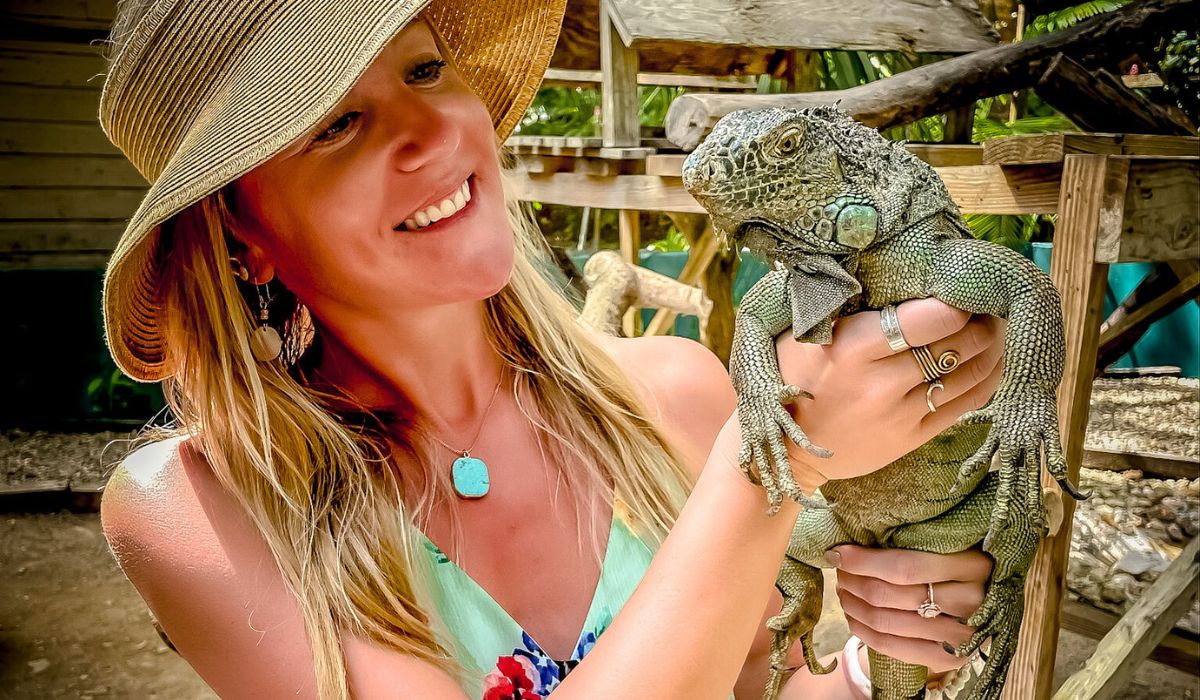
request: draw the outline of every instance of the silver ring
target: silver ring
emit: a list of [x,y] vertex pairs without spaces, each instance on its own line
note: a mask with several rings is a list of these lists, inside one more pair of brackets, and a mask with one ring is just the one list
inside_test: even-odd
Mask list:
[[927,407],[930,413],[935,413],[937,410],[932,398],[934,390],[944,390],[944,386],[939,378],[933,381],[928,383],[926,395]]
[[927,583],[928,595],[928,599],[920,605],[916,612],[923,618],[927,619],[931,619],[943,612],[934,600],[933,583]]
[[932,382],[940,379],[955,369],[960,364],[960,356],[955,350],[946,350],[936,360],[927,346],[918,346],[910,349],[920,368],[925,382]]
[[895,305],[885,305],[880,311],[880,321],[882,330],[885,338],[889,346],[893,352],[901,352],[911,347],[905,339],[899,323]]

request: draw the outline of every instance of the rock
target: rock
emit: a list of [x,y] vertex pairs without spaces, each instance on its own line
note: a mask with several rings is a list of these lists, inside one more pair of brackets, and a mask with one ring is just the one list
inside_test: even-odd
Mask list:
[[1186,539],[1184,533],[1178,524],[1174,523],[1170,523],[1166,528],[1166,532],[1171,539],[1177,542],[1181,542]]
[[31,675],[36,675],[45,671],[50,667],[51,663],[47,658],[39,658],[27,662],[31,670]]

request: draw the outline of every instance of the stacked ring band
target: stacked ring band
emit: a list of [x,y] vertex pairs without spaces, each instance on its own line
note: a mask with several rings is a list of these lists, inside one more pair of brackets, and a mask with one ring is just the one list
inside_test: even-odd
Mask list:
[[960,356],[956,351],[948,350],[943,353],[935,360],[927,345],[910,348],[920,368],[925,381],[930,382],[936,381],[955,369],[960,361]]
[[893,352],[900,352],[911,347],[906,341],[903,335],[899,322],[895,306],[891,305],[886,305],[880,311],[880,320],[883,333],[888,344]]

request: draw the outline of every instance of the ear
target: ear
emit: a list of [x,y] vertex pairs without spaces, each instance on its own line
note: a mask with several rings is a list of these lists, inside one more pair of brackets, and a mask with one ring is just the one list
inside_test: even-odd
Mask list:
[[250,281],[255,284],[264,284],[272,280],[275,276],[276,269],[273,263],[269,261],[266,253],[261,246],[252,242],[245,242],[245,253],[241,256],[244,264],[250,272]]

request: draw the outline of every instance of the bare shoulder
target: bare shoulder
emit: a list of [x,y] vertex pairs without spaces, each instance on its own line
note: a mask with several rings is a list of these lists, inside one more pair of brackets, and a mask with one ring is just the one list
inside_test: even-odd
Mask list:
[[222,698],[280,697],[315,697],[312,664],[295,598],[289,594],[263,540],[233,500],[219,486],[203,458],[179,438],[146,445],[127,456],[108,481],[100,508],[103,530],[116,559],[180,654]]
[[[238,503],[219,483],[201,452],[178,438],[144,446],[127,456],[109,480],[101,504],[102,525],[113,552],[123,570],[185,660],[221,698],[253,699],[271,697],[316,698],[314,666],[298,602],[288,589],[267,544]],[[396,687],[409,688],[415,697],[466,698],[449,676],[430,664],[344,632],[342,642],[353,697],[367,700],[395,697]]]
[[693,472],[699,474],[718,432],[732,413],[737,401],[724,364],[705,346],[691,339],[672,336],[649,336],[633,338],[606,337],[602,342],[638,388],[651,415],[685,457]]

